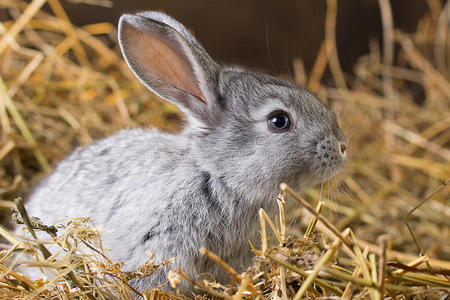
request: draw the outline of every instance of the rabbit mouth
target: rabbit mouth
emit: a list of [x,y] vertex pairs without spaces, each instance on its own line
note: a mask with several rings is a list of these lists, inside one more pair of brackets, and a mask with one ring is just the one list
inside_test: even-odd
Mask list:
[[322,176],[321,180],[326,181],[327,181],[338,175],[342,168],[344,164],[344,162],[342,162],[342,165],[338,166],[327,166],[324,171]]
[[322,161],[321,160],[320,165],[316,165],[313,169],[311,173],[310,173],[311,180],[313,184],[316,184],[327,181],[338,175],[345,164],[345,159],[335,160],[327,159],[329,160]]
[[344,167],[346,159],[343,157],[339,157],[335,155],[318,154],[310,159],[316,163],[310,164],[303,160],[296,161],[294,165],[295,166],[295,170],[291,179],[295,182],[301,182],[302,187],[311,186],[331,179],[340,173],[341,169]]

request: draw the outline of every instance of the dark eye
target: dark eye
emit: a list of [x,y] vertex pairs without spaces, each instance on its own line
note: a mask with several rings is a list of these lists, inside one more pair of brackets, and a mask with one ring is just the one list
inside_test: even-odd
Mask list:
[[290,129],[291,123],[291,122],[290,118],[288,114],[284,112],[276,112],[272,114],[271,114],[267,120],[268,127],[273,131],[285,131],[289,129]]

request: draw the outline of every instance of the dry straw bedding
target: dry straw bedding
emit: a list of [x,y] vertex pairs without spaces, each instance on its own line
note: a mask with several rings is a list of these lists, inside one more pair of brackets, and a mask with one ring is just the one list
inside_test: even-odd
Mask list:
[[[150,287],[142,296],[153,299],[212,298],[240,299],[245,298],[297,299],[336,296],[344,298],[445,298],[450,288],[450,211],[449,207],[450,143],[450,100],[448,29],[450,7],[437,1],[428,1],[430,9],[420,21],[415,33],[407,34],[394,28],[389,0],[379,0],[383,30],[383,42],[369,41],[370,52],[359,59],[351,74],[342,74],[335,45],[336,0],[328,0],[325,38],[311,73],[305,73],[301,59],[294,60],[295,80],[308,87],[337,112],[350,141],[350,159],[342,175],[323,186],[309,191],[304,195],[296,195],[286,186],[281,187],[278,201],[280,209],[278,216],[267,216],[263,210],[260,214],[262,245],[252,245],[256,262],[244,273],[238,274],[206,249],[200,250],[230,273],[230,285],[222,286],[212,282],[196,282],[202,296],[171,294]],[[45,298],[80,299],[133,298],[133,289],[127,284],[130,279],[152,273],[160,265],[154,265],[150,254],[148,263],[133,272],[122,272],[122,263],[110,260],[107,249],[102,248],[101,237],[87,219],[65,219],[45,241],[21,240],[7,229],[16,196],[24,194],[60,160],[76,146],[82,146],[125,127],[155,127],[173,132],[179,129],[180,117],[176,109],[148,93],[129,72],[118,53],[114,25],[104,23],[78,27],[72,24],[58,0],[0,0],[0,10],[7,11],[8,18],[0,23],[0,205],[2,214],[0,268],[0,298]],[[33,280],[20,272],[18,266],[40,266],[54,275]],[[49,229],[22,211],[14,216],[17,221],[27,222],[31,231]],[[172,270],[167,283],[175,286],[183,276],[182,270]],[[320,82],[327,67],[334,82],[325,86]],[[20,254],[31,255],[35,260],[25,262]],[[41,7],[47,3],[50,9],[45,13]],[[107,0],[93,3],[110,5]],[[79,247],[88,250],[81,253]]]

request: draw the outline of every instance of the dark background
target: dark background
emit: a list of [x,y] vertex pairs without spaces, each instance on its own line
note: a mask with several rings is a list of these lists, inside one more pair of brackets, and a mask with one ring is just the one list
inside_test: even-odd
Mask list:
[[[85,4],[76,4],[61,0],[73,22],[80,25],[107,21],[116,24],[121,13],[142,10],[162,10],[174,17],[191,29],[210,54],[217,60],[228,63],[240,63],[252,67],[257,67],[274,74],[290,72],[292,59],[299,56],[303,59],[307,71],[311,69],[323,39],[326,8],[326,0],[255,0],[251,1],[225,0],[115,0],[112,8],[99,7]],[[381,23],[379,9],[377,0],[338,0],[338,14],[336,31],[339,57],[344,71],[350,71],[359,56],[368,52],[369,40],[373,38],[381,39]],[[428,10],[427,0],[395,0],[391,2],[393,11],[395,26],[407,32],[414,32],[418,21]]]

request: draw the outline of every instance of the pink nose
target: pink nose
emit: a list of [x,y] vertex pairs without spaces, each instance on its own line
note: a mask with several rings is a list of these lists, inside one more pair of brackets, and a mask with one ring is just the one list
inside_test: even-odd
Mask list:
[[345,152],[347,148],[348,147],[344,144],[342,144],[341,143],[340,148],[342,154],[345,154]]

